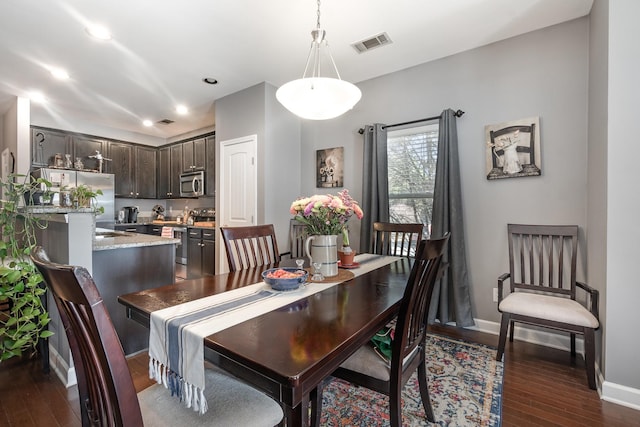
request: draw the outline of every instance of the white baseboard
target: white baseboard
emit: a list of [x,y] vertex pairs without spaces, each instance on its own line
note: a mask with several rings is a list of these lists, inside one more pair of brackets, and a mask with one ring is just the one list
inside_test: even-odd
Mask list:
[[49,349],[49,359],[50,369],[52,369],[60,379],[64,386],[68,388],[77,384],[77,379],[76,374],[75,367],[69,367],[68,363],[64,359],[50,344]]
[[[598,363],[595,364],[596,380],[599,394],[601,399],[607,401],[634,409],[640,410],[640,390],[626,386],[606,381],[603,376]],[[554,333],[549,330],[542,330],[532,329],[523,325],[515,329],[514,339],[528,342],[562,350],[570,351],[570,338],[568,334],[560,334]],[[465,328],[495,335],[499,335],[500,323],[479,319],[474,319],[476,325],[471,327]],[[584,341],[580,336],[576,336],[576,352],[584,355]]]

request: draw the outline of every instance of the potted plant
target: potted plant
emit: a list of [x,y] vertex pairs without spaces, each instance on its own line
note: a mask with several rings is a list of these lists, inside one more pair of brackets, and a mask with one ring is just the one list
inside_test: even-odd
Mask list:
[[349,266],[353,265],[356,252],[350,248],[349,236],[348,231],[348,227],[345,225],[342,231],[343,238],[342,245],[342,250],[338,251],[338,255],[340,259],[341,264],[344,266]]
[[104,193],[99,189],[93,192],[92,188],[86,185],[82,184],[75,187],[70,190],[71,199],[74,205],[79,208],[86,207],[93,208],[95,213],[104,213],[104,207],[97,205],[97,195],[101,195]]
[[[19,175],[11,175],[7,181],[0,180],[0,188],[3,194],[0,211],[0,232],[2,236],[0,243],[0,300],[7,308],[0,313],[0,362],[9,358],[22,355],[24,351],[35,351],[39,339],[50,337],[53,333],[45,329],[50,320],[42,301],[45,291],[42,276],[30,260],[29,255],[36,244],[35,232],[37,228],[46,228],[46,222],[31,214],[29,210],[21,206],[25,194],[40,191],[42,185],[50,188],[51,184],[41,178],[35,180]],[[15,179],[24,179],[24,183],[18,183]]]

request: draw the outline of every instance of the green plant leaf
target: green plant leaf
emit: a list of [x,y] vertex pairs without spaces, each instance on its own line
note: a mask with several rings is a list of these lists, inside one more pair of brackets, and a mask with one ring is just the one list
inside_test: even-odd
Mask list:
[[50,337],[54,335],[55,335],[54,332],[47,330],[45,330],[41,332],[39,336],[40,338],[45,339]]

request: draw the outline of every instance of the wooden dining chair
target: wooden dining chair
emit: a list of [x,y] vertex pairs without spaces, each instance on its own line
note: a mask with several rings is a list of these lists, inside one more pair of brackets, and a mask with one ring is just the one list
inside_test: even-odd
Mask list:
[[238,227],[221,227],[220,229],[225,245],[229,269],[232,272],[262,265],[272,264],[280,261],[281,258],[278,249],[274,228],[272,224]]
[[162,385],[155,384],[137,394],[132,379],[123,350],[108,312],[91,276],[85,268],[51,263],[42,247],[37,247],[30,257],[43,276],[49,290],[53,296],[66,332],[75,365],[83,426],[123,427],[154,426],[237,426],[241,425],[274,426],[281,422],[284,415],[280,405],[259,391],[213,366],[206,369],[206,382],[205,395],[210,409],[203,415],[186,407]]
[[295,219],[290,219],[290,230],[289,234],[290,240],[290,254],[292,259],[300,258],[304,258],[306,256],[304,247],[305,243],[306,233],[306,228],[307,226],[303,223]]
[[372,253],[386,255],[414,257],[415,256],[418,244],[422,239],[424,225],[419,223],[402,223],[374,222],[373,227],[371,250]]
[[[584,356],[587,373],[588,384],[591,389],[596,389],[595,366],[595,330],[599,329],[598,310],[598,291],[576,280],[578,225],[530,225],[508,224],[509,272],[501,275],[498,279],[498,309],[502,314],[499,342],[496,359],[502,361],[508,329],[511,343],[514,336],[515,322],[541,326],[570,333],[570,355],[575,358],[576,352],[575,343],[576,333],[584,336]],[[576,301],[577,289],[582,289],[587,296],[587,307]],[[510,293],[503,299],[503,287],[506,280],[510,281]]]
[[[421,240],[418,245],[416,257],[404,292],[396,322],[394,338],[392,342],[392,356],[389,362],[383,360],[371,345],[362,346],[331,375],[389,396],[390,412],[390,426],[400,427],[402,423],[402,409],[401,400],[403,387],[417,368],[417,373],[421,398],[427,418],[431,422],[435,422],[429,395],[426,372],[425,350],[427,331],[427,315],[435,283],[442,275],[444,266],[442,259],[449,237],[449,232],[441,239]],[[314,426],[319,425],[322,405],[322,386],[320,385],[313,396],[311,420]]]

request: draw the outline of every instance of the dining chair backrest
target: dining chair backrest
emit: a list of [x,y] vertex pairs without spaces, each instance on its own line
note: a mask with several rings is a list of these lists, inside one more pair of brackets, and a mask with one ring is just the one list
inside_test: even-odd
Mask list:
[[31,259],[41,273],[56,303],[67,336],[74,361],[80,399],[82,422],[83,426],[95,425],[108,426],[143,426],[142,416],[135,389],[121,344],[101,296],[90,274],[85,268],[51,263],[44,250],[39,246],[31,253]]
[[450,234],[448,231],[442,238],[437,239],[421,240],[418,246],[415,259],[400,306],[392,348],[392,356],[391,377],[394,378],[394,370],[396,375],[402,377],[403,372],[407,369],[404,365],[406,357],[413,354],[416,347],[424,344],[427,332],[427,317],[430,303],[435,284],[441,275],[443,264],[443,258]]
[[547,293],[567,295],[572,299],[576,299],[576,278],[578,227],[574,225],[534,225],[508,224],[509,263],[511,282],[511,293],[518,289],[540,291]]
[[290,224],[290,253],[292,259],[301,258],[305,257],[305,249],[304,249],[306,234],[306,225],[299,221],[295,219],[291,219]]
[[230,271],[236,271],[262,265],[272,264],[280,261],[280,255],[278,249],[274,228],[272,224],[238,227],[222,227],[220,228],[225,245],[227,258]]
[[375,254],[414,257],[417,251],[417,247],[422,238],[424,225],[419,223],[401,223],[375,222],[373,225],[371,252]]

